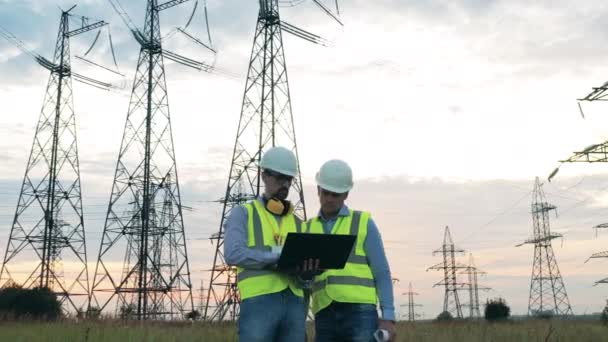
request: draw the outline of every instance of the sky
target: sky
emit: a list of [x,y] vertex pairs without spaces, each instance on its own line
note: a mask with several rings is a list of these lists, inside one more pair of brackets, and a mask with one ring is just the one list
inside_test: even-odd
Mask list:
[[[585,262],[591,253],[608,250],[608,231],[596,233],[590,227],[607,221],[608,177],[605,165],[567,164],[550,184],[545,180],[560,160],[589,145],[605,141],[608,136],[607,106],[599,102],[583,103],[585,119],[580,116],[576,101],[608,79],[604,58],[608,52],[607,5],[601,1],[462,0],[458,1],[351,0],[340,3],[344,27],[337,26],[307,0],[297,7],[282,7],[282,19],[324,36],[334,43],[329,47],[316,46],[285,34],[284,40],[302,175],[309,216],[317,211],[314,176],[323,161],[340,157],[352,166],[356,182],[347,205],[371,212],[381,231],[393,275],[400,280],[394,287],[398,306],[406,301],[402,295],[411,281],[426,318],[434,317],[442,310],[443,290],[432,285],[441,280],[441,273],[425,270],[441,260],[431,253],[441,246],[445,225],[450,227],[455,243],[468,253],[458,259],[464,263],[472,252],[478,267],[487,273],[479,282],[493,289],[481,294],[481,299],[503,296],[516,314],[526,313],[533,252],[533,246],[514,247],[532,235],[531,195],[535,177],[543,179],[547,200],[557,206],[557,216],[551,215],[552,230],[565,236],[552,243],[573,309],[578,314],[601,311],[608,293],[608,286],[593,286],[594,282],[608,276],[608,259]],[[184,214],[193,284],[198,284],[211,266],[213,249],[207,238],[218,229],[222,207],[210,201],[220,198],[225,190],[257,14],[256,0],[208,0],[209,19],[219,73],[196,72],[168,62],[166,68],[177,162],[184,204],[194,209]],[[106,0],[80,1],[75,13],[109,21],[120,69],[126,76],[125,80],[96,71],[74,59],[74,68],[125,86],[121,91],[107,92],[75,83],[74,89],[89,261],[95,263],[138,54],[138,45]],[[4,252],[49,73],[5,40],[0,41],[0,99],[3,105],[0,132],[0,254]],[[74,2],[59,0],[0,0],[0,24],[42,55],[51,57],[61,8],[69,8]],[[214,57],[176,35],[164,45],[182,54],[211,61]],[[163,33],[187,21],[192,4],[162,12]],[[145,1],[122,1],[136,25],[142,26]],[[83,55],[95,36],[91,33],[72,40],[72,55]],[[111,64],[107,41],[102,38],[92,55],[99,61]],[[206,34],[202,18],[197,16],[190,30],[203,38]]]

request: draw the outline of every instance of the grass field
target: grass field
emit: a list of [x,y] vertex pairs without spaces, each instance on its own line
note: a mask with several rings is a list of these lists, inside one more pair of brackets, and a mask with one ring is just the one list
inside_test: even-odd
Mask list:
[[[236,341],[236,329],[234,324],[208,324],[196,323],[192,324],[150,323],[143,324],[114,321],[104,321],[102,322],[84,322],[80,323],[68,322],[54,323],[32,322],[8,322],[0,323],[0,342],[38,341],[167,341]],[[398,341],[465,341],[469,342],[484,341],[563,341],[588,342],[608,341],[608,327],[596,321],[554,321],[521,321],[492,324],[480,322],[428,323],[399,323],[398,328]]]

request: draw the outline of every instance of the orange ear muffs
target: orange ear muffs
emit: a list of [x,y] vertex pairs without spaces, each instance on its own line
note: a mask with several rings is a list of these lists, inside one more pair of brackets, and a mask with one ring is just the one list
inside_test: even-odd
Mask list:
[[284,216],[292,212],[293,208],[292,204],[288,201],[275,198],[272,198],[266,202],[266,209],[273,214],[279,216]]

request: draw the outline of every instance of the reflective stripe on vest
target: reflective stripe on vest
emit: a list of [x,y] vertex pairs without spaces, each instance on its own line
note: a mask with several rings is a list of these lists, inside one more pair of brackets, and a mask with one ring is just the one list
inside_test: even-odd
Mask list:
[[[297,296],[303,296],[302,290],[297,288],[292,280],[285,275],[271,270],[247,269],[241,267],[237,267],[237,285],[240,291],[241,299],[279,292],[289,287]],[[258,200],[245,204],[244,206],[248,213],[247,230],[247,242],[248,248],[270,252],[275,245],[272,227],[264,227],[259,211],[266,210]],[[282,217],[284,228],[287,233],[292,232],[302,232],[302,222],[295,215],[290,214]]]
[[[341,216],[335,224],[331,234],[355,235],[357,238],[344,269],[340,270],[329,270],[316,277],[313,289],[312,309],[315,314],[333,302],[377,304],[377,296],[374,279],[365,254],[364,244],[367,233],[367,226],[370,214],[358,211],[351,211],[349,216]],[[322,224],[317,217],[307,223],[307,233],[324,233]]]
[[274,273],[273,271],[267,270],[257,270],[245,269],[239,273],[238,274],[238,281],[243,281],[249,278],[265,275],[269,275]]
[[373,279],[368,279],[349,276],[330,276],[324,281],[315,283],[313,286],[313,291],[318,291],[324,289],[328,285],[354,285],[367,287],[371,287],[375,288],[375,283]]

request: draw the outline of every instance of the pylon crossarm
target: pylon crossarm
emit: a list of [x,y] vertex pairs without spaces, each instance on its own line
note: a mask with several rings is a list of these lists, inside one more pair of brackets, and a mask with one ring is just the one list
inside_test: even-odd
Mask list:
[[592,87],[592,91],[586,96],[583,98],[577,100],[580,101],[595,101],[599,100],[600,101],[604,101],[608,100],[607,96],[608,96],[607,92],[608,90],[608,82],[605,82],[602,86],[598,87]]
[[427,269],[426,271],[433,270],[440,270],[444,268],[445,266],[443,262],[442,262],[440,263],[439,263],[435,265],[428,268]]
[[525,244],[536,244],[544,242],[550,241],[557,238],[561,238],[564,237],[560,234],[554,233],[549,234],[549,235],[533,239],[529,239],[522,243],[523,244],[519,244],[516,246],[521,246]]
[[97,22],[89,25],[83,26],[82,27],[67,33],[66,34],[67,37],[74,37],[74,36],[82,34],[102,27],[107,25],[109,24],[104,21],[99,21]]
[[[111,84],[104,82],[82,75],[72,72],[68,63],[61,64],[61,60],[58,64],[53,62],[29,48],[13,34],[4,28],[0,26],[0,35],[22,51],[30,56],[41,66],[49,71],[63,74],[65,76],[73,76],[75,80],[87,85],[106,90],[113,88]],[[99,21],[92,24],[83,26],[75,30],[61,33],[65,40],[84,33],[101,28],[109,24],[104,21]],[[83,17],[83,22],[89,18]],[[99,66],[105,68],[105,67],[98,65]]]
[[559,171],[561,164],[566,163],[601,163],[608,162],[608,141],[598,144],[594,144],[587,147],[579,152],[574,152],[573,156],[565,160],[560,160],[560,165],[549,175],[548,180],[550,181],[556,176]]
[[579,152],[574,152],[573,156],[565,160],[559,161],[562,163],[575,163],[580,162],[587,163],[604,162],[608,162],[608,141],[598,144],[591,145]]
[[171,0],[164,3],[160,4],[156,6],[156,10],[159,11],[159,12],[170,8],[181,4],[187,2],[191,0]]
[[591,259],[600,258],[608,258],[608,251],[602,251],[604,252],[600,252],[592,254],[587,260],[587,261]]

